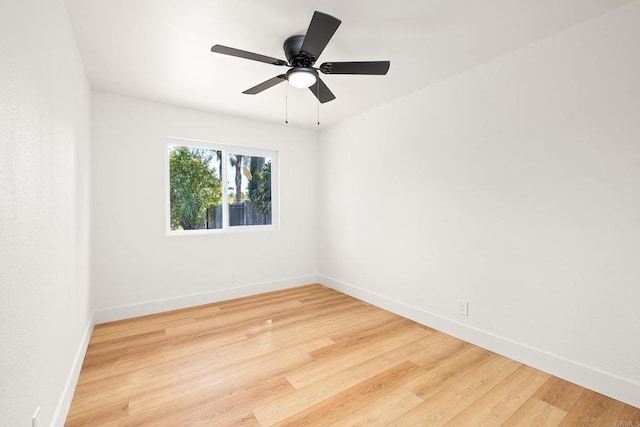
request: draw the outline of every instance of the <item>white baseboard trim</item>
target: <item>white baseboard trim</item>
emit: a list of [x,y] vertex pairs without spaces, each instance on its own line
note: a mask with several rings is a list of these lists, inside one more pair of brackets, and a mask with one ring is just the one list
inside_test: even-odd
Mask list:
[[127,305],[95,310],[94,319],[97,324],[178,309],[238,298],[310,284],[318,282],[318,275],[309,275],[289,278],[274,281],[251,284],[219,289],[206,292]]
[[571,382],[634,406],[640,408],[640,383],[588,366],[522,343],[484,331],[380,294],[321,275],[318,278],[319,283],[338,291],[463,340]]
[[51,424],[52,427],[60,427],[64,426],[66,419],[69,410],[86,353],[95,323],[92,315],[89,321],[75,356],[73,363],[54,413]]

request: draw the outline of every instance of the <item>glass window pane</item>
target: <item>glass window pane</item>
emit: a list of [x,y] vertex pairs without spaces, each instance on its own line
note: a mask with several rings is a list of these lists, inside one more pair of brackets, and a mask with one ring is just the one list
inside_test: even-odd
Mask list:
[[186,230],[217,229],[222,228],[222,182],[221,178],[222,152],[214,149],[176,145],[170,145],[169,149],[170,211],[170,230]]
[[250,156],[239,154],[228,154],[227,180],[229,211],[229,226],[272,225],[271,178],[271,157]]

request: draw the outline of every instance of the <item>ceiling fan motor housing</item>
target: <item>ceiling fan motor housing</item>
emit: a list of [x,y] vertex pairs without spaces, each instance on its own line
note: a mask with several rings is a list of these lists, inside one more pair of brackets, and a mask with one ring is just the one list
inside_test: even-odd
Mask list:
[[285,55],[290,65],[296,67],[311,67],[316,59],[301,51],[302,46],[306,35],[295,35],[286,39],[283,45]]

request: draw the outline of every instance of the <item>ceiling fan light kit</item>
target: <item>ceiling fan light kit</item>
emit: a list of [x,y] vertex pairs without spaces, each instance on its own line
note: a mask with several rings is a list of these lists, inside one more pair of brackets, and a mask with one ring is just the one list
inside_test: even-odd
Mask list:
[[244,91],[243,93],[255,95],[286,80],[293,86],[297,88],[309,88],[321,104],[334,100],[335,96],[319,76],[318,71],[325,74],[386,75],[390,65],[390,61],[342,62],[326,62],[315,68],[315,63],[341,23],[339,19],[324,13],[315,11],[305,35],[295,35],[288,38],[284,43],[283,47],[287,61],[280,59],[220,45],[215,45],[210,49],[213,52],[271,64],[277,66],[286,66],[291,68],[285,73],[274,77]]
[[306,67],[294,67],[286,72],[286,78],[293,87],[302,89],[310,87],[316,83],[318,78],[318,74],[316,70],[312,68]]

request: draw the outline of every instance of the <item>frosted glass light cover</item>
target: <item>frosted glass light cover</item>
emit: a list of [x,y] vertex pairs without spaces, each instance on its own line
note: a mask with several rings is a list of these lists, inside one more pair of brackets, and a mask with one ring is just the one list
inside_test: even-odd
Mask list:
[[311,71],[307,70],[294,70],[287,74],[287,79],[291,85],[297,88],[307,88],[311,86],[315,83],[317,79],[315,74]]

